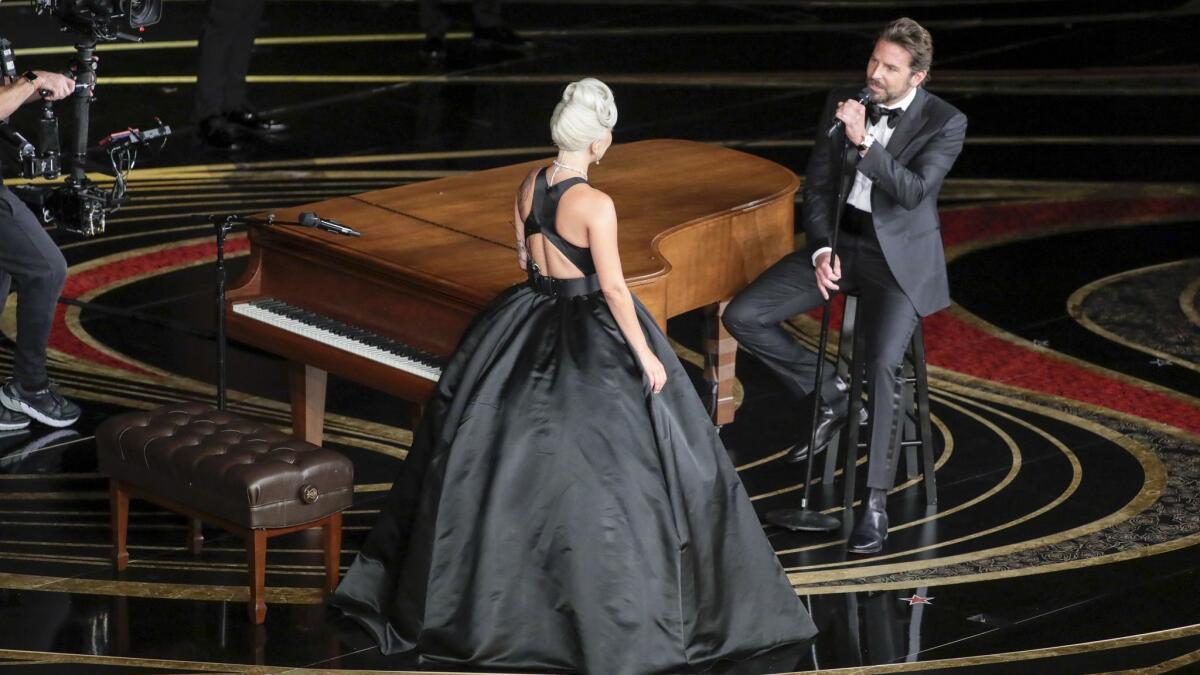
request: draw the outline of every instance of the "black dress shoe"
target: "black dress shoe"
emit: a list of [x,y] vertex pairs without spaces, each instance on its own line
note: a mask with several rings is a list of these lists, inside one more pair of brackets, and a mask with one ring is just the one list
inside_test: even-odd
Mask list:
[[473,33],[472,46],[477,49],[500,49],[523,52],[533,51],[536,47],[536,43],[519,35],[506,25],[488,28],[476,28]]
[[241,148],[234,129],[220,117],[211,117],[201,121],[197,129],[197,136],[207,147],[219,150],[237,150]]
[[276,120],[264,117],[249,108],[229,113],[225,117],[229,124],[248,131],[262,133],[275,133],[283,131],[287,128],[285,124]]
[[873,554],[881,551],[887,538],[888,522],[888,517],[885,509],[875,509],[868,507],[849,538],[847,548],[850,553],[859,554]]
[[[816,431],[816,454],[824,451],[832,438],[846,424],[847,412],[836,410],[832,407],[822,405],[819,410]],[[799,463],[808,458],[810,437],[806,437],[796,444],[793,449],[782,460],[788,463]]]
[[420,50],[421,57],[432,64],[441,64],[446,60],[447,54],[447,46],[444,36],[428,35],[425,39]]

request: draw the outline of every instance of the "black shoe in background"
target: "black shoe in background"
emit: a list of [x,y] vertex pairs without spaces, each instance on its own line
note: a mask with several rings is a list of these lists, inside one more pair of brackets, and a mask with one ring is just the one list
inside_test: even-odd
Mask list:
[[79,406],[62,396],[51,385],[35,391],[27,391],[14,380],[10,380],[0,388],[0,405],[9,410],[20,412],[44,424],[54,427],[67,427],[76,422],[82,413]]
[[483,50],[492,49],[502,49],[511,51],[528,52],[535,50],[537,46],[535,42],[518,34],[506,25],[488,28],[476,28],[473,33],[472,44],[474,48]]
[[233,128],[258,133],[277,133],[287,130],[287,125],[276,120],[263,116],[248,107],[238,111],[227,113],[226,120]]
[[207,147],[218,150],[226,150],[231,151],[240,149],[237,135],[233,127],[221,116],[211,116],[201,121],[197,129],[197,136]]
[[434,35],[427,35],[421,47],[420,52],[421,57],[431,64],[438,65],[443,64],[447,56],[447,46],[444,36]]
[[[846,425],[847,415],[845,405],[831,407],[823,405],[819,409],[816,431],[816,453],[820,453],[825,450],[835,434]],[[807,460],[809,450],[810,436],[804,436],[782,460],[788,463],[798,463]]]

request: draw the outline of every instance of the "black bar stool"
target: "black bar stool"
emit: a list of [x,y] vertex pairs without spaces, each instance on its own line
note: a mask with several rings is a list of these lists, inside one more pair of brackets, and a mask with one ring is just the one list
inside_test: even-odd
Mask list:
[[[901,379],[902,385],[895,456],[899,462],[900,450],[904,451],[907,475],[910,480],[922,473],[927,506],[937,505],[937,495],[933,438],[929,407],[929,393],[922,324],[919,319],[903,361]],[[855,357],[864,351],[865,338],[856,328],[858,298],[849,294],[845,299],[836,366],[838,376],[849,381],[849,403],[848,420],[859,420],[862,411],[865,361]],[[848,510],[855,500],[858,448],[866,448],[868,444],[859,440],[862,423],[849,423],[829,441],[822,480],[824,485],[833,485],[839,452],[843,455],[844,505]]]

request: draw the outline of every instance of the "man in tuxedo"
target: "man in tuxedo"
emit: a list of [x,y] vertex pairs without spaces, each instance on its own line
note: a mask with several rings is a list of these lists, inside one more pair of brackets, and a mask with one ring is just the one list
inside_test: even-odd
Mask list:
[[[75,423],[82,413],[79,406],[61,395],[51,384],[47,369],[47,349],[59,296],[67,276],[67,263],[62,253],[32,211],[6,187],[0,177],[0,313],[4,310],[8,295],[15,285],[17,295],[15,348],[11,377],[0,386],[0,432],[21,430],[29,426],[31,418],[53,427],[64,427]],[[0,121],[4,121],[21,106],[41,100],[60,101],[74,94],[76,81],[61,74],[42,71],[31,71],[15,78],[0,77]]]
[[[942,182],[963,147],[967,123],[964,113],[924,89],[932,58],[932,38],[916,21],[904,17],[887,25],[878,36],[866,70],[869,104],[858,103],[854,90],[833,91],[825,102],[807,169],[802,218],[809,248],[784,257],[735,297],[724,314],[724,324],[743,347],[760,358],[798,398],[806,397],[813,389],[818,356],[798,344],[779,322],[819,306],[831,293],[846,292],[858,295],[858,326],[866,339],[866,374],[872,430],[869,437],[868,504],[847,545],[854,554],[880,552],[887,535],[886,496],[896,477],[895,437],[898,427],[899,369],[918,320],[949,305],[948,283],[936,206]],[[825,368],[815,404],[820,405],[815,452],[820,452],[846,421],[848,397],[831,368]],[[835,255],[830,247],[839,191],[837,162],[848,140],[846,180],[849,184]],[[796,463],[808,457],[808,442],[804,440],[785,458]],[[828,137],[826,132],[837,119],[845,126]]]

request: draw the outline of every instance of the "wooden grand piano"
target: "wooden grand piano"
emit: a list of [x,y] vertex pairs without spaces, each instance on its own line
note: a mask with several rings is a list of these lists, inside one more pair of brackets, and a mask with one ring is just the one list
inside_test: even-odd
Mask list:
[[[288,226],[252,226],[249,267],[227,298],[226,312],[230,336],[288,359],[294,434],[320,444],[328,372],[416,403],[422,402],[433,392],[442,364],[471,320],[500,291],[526,278],[517,264],[512,221],[514,191],[531,167],[549,162],[542,160],[319,202],[276,212],[281,221],[295,221],[300,211],[310,210],[363,232],[359,239]],[[621,256],[630,287],[665,329],[667,318],[707,306],[705,378],[714,391],[708,406],[717,424],[733,420],[733,379],[736,344],[719,322],[724,303],[768,266],[792,250],[796,175],[776,163],[731,149],[688,141],[654,140],[614,146],[590,174],[592,184],[612,196],[618,212]]]

